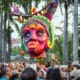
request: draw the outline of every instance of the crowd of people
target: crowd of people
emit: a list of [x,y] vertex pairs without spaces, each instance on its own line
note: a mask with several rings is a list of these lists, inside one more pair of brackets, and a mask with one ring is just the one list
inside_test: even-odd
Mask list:
[[[76,73],[75,73],[74,77],[72,74],[74,74],[70,72],[73,71],[71,72],[75,71],[72,69],[74,68],[69,65],[68,67],[60,67],[60,65],[56,67],[55,67],[54,63],[53,66],[50,62],[46,62],[46,64],[44,65],[37,63],[28,64],[27,62],[12,62],[8,64],[6,63],[0,63],[0,80],[80,80],[80,73]],[[36,69],[35,67],[34,69],[35,66],[31,67],[33,66],[30,66],[34,64],[36,64]],[[77,71],[79,72],[79,70]]]

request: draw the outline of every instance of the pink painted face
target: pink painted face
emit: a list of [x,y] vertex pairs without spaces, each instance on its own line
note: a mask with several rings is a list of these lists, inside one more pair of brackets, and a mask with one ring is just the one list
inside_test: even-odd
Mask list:
[[44,27],[45,26],[40,25],[42,24],[36,23],[32,23],[28,25],[23,27],[22,31],[23,33],[23,39],[25,43],[28,50],[29,54],[34,56],[38,56],[44,52],[46,48],[48,40],[49,40],[49,36],[46,31]]

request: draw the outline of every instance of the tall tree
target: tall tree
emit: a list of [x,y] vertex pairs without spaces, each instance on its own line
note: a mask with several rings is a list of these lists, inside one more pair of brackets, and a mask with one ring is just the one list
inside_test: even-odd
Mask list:
[[73,37],[73,61],[79,60],[78,59],[78,0],[74,0],[74,25],[73,30],[74,28]]
[[1,45],[3,45],[2,49],[3,49],[2,53],[3,57],[3,62],[7,62],[7,37],[8,39],[7,35],[7,31],[6,33],[8,26],[7,22],[10,10],[10,0],[8,1],[2,1],[1,5],[2,3],[2,8],[3,20],[3,27],[2,25],[3,33],[3,37],[2,35],[3,40],[3,44]]
[[[11,9],[12,1],[13,0],[4,0],[6,1],[1,0],[0,3],[1,3],[0,7],[1,11],[0,9],[2,15],[3,15],[1,19],[2,19],[1,23],[2,33],[2,39],[1,37],[2,41],[2,54],[1,52],[2,56],[2,62],[6,62],[9,61],[11,52],[11,46],[10,42],[11,40],[10,36],[11,32],[10,34],[10,28],[8,27],[11,27],[9,23],[8,24],[9,20],[9,17],[10,19],[9,14]],[[8,47],[8,52],[7,50]],[[8,34],[9,34],[9,35],[8,36]],[[8,46],[7,47],[7,45],[8,45]]]
[[65,13],[64,26],[64,32],[63,35],[64,33],[63,42],[63,64],[68,64],[68,4],[67,0],[65,0]]
[[3,58],[2,53],[2,37],[3,33],[2,29],[3,21],[3,16],[4,15],[0,14],[0,62],[2,62],[2,56]]

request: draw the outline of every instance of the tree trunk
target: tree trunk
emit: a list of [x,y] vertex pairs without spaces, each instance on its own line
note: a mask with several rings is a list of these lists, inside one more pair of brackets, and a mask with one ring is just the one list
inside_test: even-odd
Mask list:
[[74,29],[73,36],[73,61],[77,61],[78,59],[78,0],[74,0],[74,24],[73,31]]
[[32,2],[32,0],[29,1],[31,2],[27,5],[29,5],[28,10],[29,14],[31,14]]
[[67,0],[65,0],[65,16],[64,23],[64,27],[63,40],[63,64],[68,64],[68,9],[67,11],[68,7]]
[[10,62],[11,50],[11,32],[9,27],[8,30],[8,38],[7,39],[8,43],[8,47],[7,58],[7,62]]
[[3,31],[2,31],[3,19],[3,15],[1,13],[0,18],[0,62],[2,62],[2,37]]
[[7,58],[6,50],[7,52],[6,48],[7,50],[6,44],[7,40],[6,42],[6,34],[7,36],[6,31],[6,26],[7,16],[5,12],[2,14],[4,14],[4,18],[3,27],[3,54],[2,52],[3,56],[3,62],[6,62],[7,61],[6,56]]
[[11,34],[12,30],[10,24],[10,19],[9,15],[7,15],[8,17],[8,23],[7,36],[7,42],[8,46],[7,57],[7,62],[10,62],[11,50],[11,45],[12,47],[11,42]]

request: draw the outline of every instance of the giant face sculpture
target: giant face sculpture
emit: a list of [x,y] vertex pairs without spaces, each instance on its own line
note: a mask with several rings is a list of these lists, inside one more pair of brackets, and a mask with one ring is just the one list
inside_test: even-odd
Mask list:
[[22,29],[22,35],[25,46],[27,48],[28,52],[31,56],[35,56],[36,57],[44,53],[45,51],[46,53],[46,49],[50,48],[49,47],[48,43],[49,44],[48,42],[50,41],[50,34],[48,29],[48,25],[46,24],[42,21],[38,19],[34,19],[36,18],[30,20],[26,23],[25,24]]

